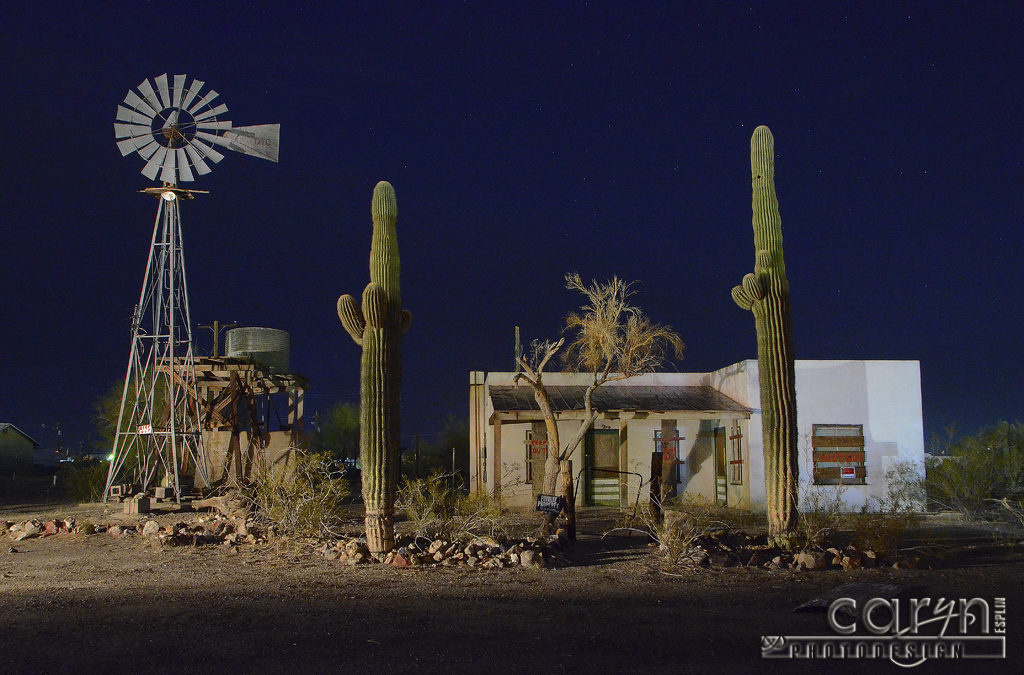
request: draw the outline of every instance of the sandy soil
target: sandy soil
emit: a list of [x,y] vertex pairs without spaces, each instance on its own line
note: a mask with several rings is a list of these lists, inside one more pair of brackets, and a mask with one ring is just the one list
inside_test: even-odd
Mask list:
[[[852,672],[898,669],[887,662],[797,662],[761,660],[761,635],[830,635],[823,614],[792,612],[804,600],[849,581],[885,581],[914,587],[915,596],[1007,598],[1008,660],[925,664],[921,673],[952,665],[959,672],[1020,672],[1016,656],[1024,645],[1024,560],[1019,554],[979,560],[957,569],[901,571],[768,572],[756,569],[668,570],[639,536],[597,536],[608,521],[581,514],[581,541],[562,566],[554,569],[398,569],[379,565],[351,567],[312,554],[308,545],[286,541],[255,550],[232,551],[228,546],[155,548],[140,537],[69,534],[15,542],[0,537],[0,673],[181,672],[334,672],[360,670],[403,673],[618,672],[694,673],[781,670]],[[0,519],[16,520],[55,513],[100,518],[102,510],[0,508]],[[105,518],[137,523],[139,517],[114,514]],[[180,518],[167,513],[160,520]]]

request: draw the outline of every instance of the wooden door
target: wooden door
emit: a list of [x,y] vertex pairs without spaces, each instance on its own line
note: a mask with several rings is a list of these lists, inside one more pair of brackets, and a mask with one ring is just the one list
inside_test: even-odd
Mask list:
[[585,449],[586,475],[586,504],[593,505],[620,506],[619,441],[618,430],[591,430],[588,435]]
[[716,503],[723,506],[727,505],[727,471],[726,448],[726,430],[723,426],[715,429],[714,435],[715,441],[715,481]]

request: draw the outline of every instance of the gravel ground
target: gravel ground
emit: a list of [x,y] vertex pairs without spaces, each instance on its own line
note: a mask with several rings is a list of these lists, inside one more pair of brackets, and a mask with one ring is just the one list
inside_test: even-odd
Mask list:
[[[739,568],[712,570],[666,570],[640,536],[597,536],[610,522],[602,514],[581,514],[581,541],[558,568],[489,570],[444,568],[399,569],[378,565],[348,566],[313,555],[306,543],[284,540],[258,550],[223,547],[157,547],[140,537],[69,534],[15,542],[0,537],[0,673],[182,672],[334,672],[370,669],[390,673],[622,672],[695,673],[782,670],[857,672],[869,669],[898,670],[887,662],[762,661],[759,647],[761,635],[830,635],[823,614],[793,612],[795,607],[819,593],[851,581],[884,581],[913,587],[915,597],[1007,597],[1008,660],[924,664],[922,672],[953,664],[958,672],[1018,672],[1022,641],[1024,562],[1019,554],[945,570],[869,570],[798,573]],[[93,508],[52,510],[53,514],[135,523],[139,518]],[[37,510],[3,506],[0,519],[14,520],[47,515]],[[169,512],[157,518],[166,522],[182,517]]]

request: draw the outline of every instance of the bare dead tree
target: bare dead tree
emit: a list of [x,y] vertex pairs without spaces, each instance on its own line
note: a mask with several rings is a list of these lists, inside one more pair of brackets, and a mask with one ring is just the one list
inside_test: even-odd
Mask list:
[[[615,277],[608,281],[584,284],[577,272],[565,276],[566,289],[581,292],[586,304],[567,316],[564,329],[570,340],[566,347],[566,336],[558,340],[533,341],[528,356],[517,359],[522,371],[515,378],[530,384],[545,422],[548,438],[543,487],[545,493],[554,495],[559,485],[567,502],[571,500],[571,477],[562,475],[567,471],[567,459],[583,440],[601,413],[593,407],[593,394],[601,385],[657,370],[671,354],[675,359],[682,358],[684,345],[679,335],[669,326],[652,323],[640,308],[632,304],[634,284]],[[560,358],[564,371],[589,373],[591,377],[584,394],[584,419],[569,443],[561,447],[554,411],[543,380],[544,369],[564,346]]]

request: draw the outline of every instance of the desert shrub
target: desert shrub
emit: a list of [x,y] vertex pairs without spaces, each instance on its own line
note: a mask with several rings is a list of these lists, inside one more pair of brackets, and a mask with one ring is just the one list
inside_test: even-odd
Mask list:
[[65,464],[58,477],[59,484],[63,485],[64,491],[68,499],[77,503],[99,501],[103,495],[109,468],[109,462],[92,459],[82,459],[75,462]]
[[641,506],[637,517],[658,544],[660,549],[671,563],[676,564],[687,561],[694,552],[694,547],[700,538],[708,536],[714,531],[732,529],[728,520],[732,514],[712,500],[699,496],[684,495],[666,503],[661,518],[657,518],[657,511],[648,505]]
[[992,514],[996,510],[995,503],[1004,498],[1017,499],[1024,495],[1024,424],[1004,422],[967,437],[950,439],[941,457],[930,458],[927,464],[926,488],[929,505],[934,508],[958,511],[966,518],[973,519]]
[[895,556],[898,552],[899,542],[904,533],[918,525],[920,521],[920,511],[924,503],[925,488],[915,465],[908,462],[900,462],[886,473],[887,491],[883,497],[871,497],[867,506],[858,514],[850,515],[850,525],[854,542],[863,549],[872,550],[884,556]]
[[998,501],[999,505],[1003,508],[1006,514],[1022,528],[1024,528],[1024,500],[1020,499],[1011,500],[1005,497]]
[[302,536],[330,536],[345,519],[343,500],[351,492],[344,472],[328,453],[312,454],[297,452],[290,464],[263,465],[255,471],[252,482],[239,491],[249,505],[256,519],[282,532]]
[[465,495],[460,486],[454,483],[452,474],[435,471],[428,478],[416,479],[403,478],[397,495],[397,507],[405,512],[414,535],[445,539],[450,541],[471,539],[476,536],[485,535],[498,538],[513,538],[524,532],[528,521],[502,509],[499,502],[487,495]]
[[818,487],[809,486],[800,497],[801,512],[797,524],[796,544],[801,548],[823,548],[832,535],[843,528],[846,518],[841,485],[830,489]]

